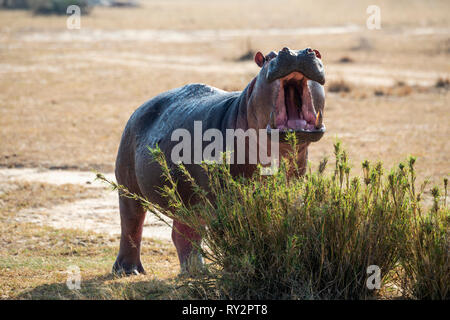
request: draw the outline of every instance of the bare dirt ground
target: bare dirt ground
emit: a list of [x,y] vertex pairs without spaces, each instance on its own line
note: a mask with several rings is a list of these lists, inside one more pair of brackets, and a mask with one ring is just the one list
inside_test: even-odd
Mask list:
[[[44,183],[60,186],[67,184],[73,184],[95,189],[94,197],[54,205],[50,204],[48,206],[19,210],[14,219],[19,222],[28,222],[57,228],[76,229],[111,235],[120,235],[120,220],[118,204],[118,196],[117,192],[109,190],[103,183],[95,180],[95,174],[90,172],[58,170],[35,169],[27,168],[25,169],[0,169],[0,178],[1,184],[11,185],[15,182]],[[167,219],[165,224],[153,215],[148,214],[145,221],[144,226],[143,237],[167,241],[171,240],[171,228],[167,224],[171,225],[171,220]],[[110,180],[114,182],[115,178],[110,174],[105,176]]]
[[[117,249],[120,228],[116,194],[93,181],[92,169],[111,175],[122,130],[131,113],[144,102],[159,93],[189,83],[205,83],[227,90],[242,90],[259,70],[253,61],[244,57],[250,52],[279,50],[285,46],[296,49],[314,47],[322,53],[327,75],[325,121],[327,133],[322,140],[310,147],[310,160],[314,167],[324,155],[331,156],[335,137],[342,139],[357,173],[362,159],[381,160],[389,167],[411,154],[418,157],[417,167],[419,182],[428,177],[437,185],[449,174],[450,152],[449,81],[450,75],[450,22],[448,18],[449,1],[377,1],[381,9],[381,30],[366,29],[367,7],[373,1],[321,1],[308,2],[289,0],[273,3],[250,0],[211,1],[195,0],[158,1],[148,0],[139,8],[95,8],[91,15],[82,17],[80,30],[67,30],[65,17],[35,16],[24,10],[0,10],[0,245],[0,293],[4,298],[75,297],[58,284],[65,280],[60,274],[69,262],[88,266],[86,277],[107,291],[84,291],[83,297],[109,297],[126,298],[134,295],[125,289],[128,279],[118,283],[107,277]],[[169,243],[171,229],[148,216],[144,230],[147,243],[145,266],[153,268],[152,275],[161,279],[172,279],[178,272],[175,252]],[[157,298],[174,289],[171,284],[143,280],[142,291],[155,290]],[[95,252],[71,240],[79,231],[82,243],[96,244]],[[26,264],[23,276],[12,281],[10,277]],[[59,248],[50,253],[48,243]],[[49,237],[59,238],[59,247]],[[43,275],[41,267],[50,272]]]

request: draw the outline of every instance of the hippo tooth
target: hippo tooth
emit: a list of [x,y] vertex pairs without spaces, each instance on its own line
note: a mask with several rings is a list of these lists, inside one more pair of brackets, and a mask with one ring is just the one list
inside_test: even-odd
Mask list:
[[323,119],[322,114],[320,110],[319,111],[317,115],[315,123],[315,127],[318,129],[322,127],[322,125]]

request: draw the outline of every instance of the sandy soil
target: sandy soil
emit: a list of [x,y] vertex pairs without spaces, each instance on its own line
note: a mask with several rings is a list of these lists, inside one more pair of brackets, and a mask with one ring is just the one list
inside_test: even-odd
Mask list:
[[[0,181],[4,184],[15,181],[38,182],[43,182],[56,185],[71,184],[79,184],[91,188],[102,189],[101,196],[89,199],[85,199],[48,207],[30,208],[18,211],[14,219],[20,222],[31,222],[40,225],[47,225],[56,228],[78,229],[92,231],[105,234],[114,235],[120,234],[120,220],[118,204],[118,196],[116,192],[106,189],[102,183],[95,180],[95,174],[90,172],[58,170],[30,169],[27,168],[23,169],[0,169]],[[169,241],[171,238],[171,228],[151,214],[147,214],[144,226],[143,237]],[[105,176],[110,180],[114,180],[114,174],[109,174]],[[166,219],[167,223],[171,223],[170,219]]]

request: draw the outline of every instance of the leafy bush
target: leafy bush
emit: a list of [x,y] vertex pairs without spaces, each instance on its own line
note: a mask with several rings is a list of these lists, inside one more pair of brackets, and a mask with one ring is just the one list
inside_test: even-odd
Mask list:
[[[326,158],[321,162],[316,173],[311,170],[303,177],[288,176],[287,172],[296,171],[295,162],[285,159],[281,164],[278,173],[272,176],[255,175],[250,179],[232,177],[227,164],[202,164],[209,179],[209,191],[200,188],[184,167],[170,168],[159,148],[151,150],[153,158],[160,163],[167,185],[160,191],[166,196],[177,219],[191,226],[203,237],[204,247],[199,249],[208,260],[207,271],[188,281],[190,286],[202,298],[261,299],[364,299],[372,297],[375,293],[367,288],[367,266],[376,265],[381,269],[381,283],[393,282],[395,271],[401,270],[403,291],[413,298],[448,298],[449,272],[449,210],[435,204],[430,215],[423,214],[420,203],[425,184],[415,193],[414,158],[409,158],[409,168],[402,164],[385,178],[382,163],[377,163],[372,167],[368,161],[363,162],[363,177],[352,177],[348,157],[338,141],[335,145],[335,165],[333,174],[325,176]],[[191,185],[198,200],[194,205],[185,204],[178,193],[172,170],[180,170]],[[109,182],[116,188],[121,190],[122,195],[141,201],[150,211],[160,217],[160,212],[173,215],[138,195],[130,193],[125,187]]]
[[35,14],[52,14],[67,15],[67,8],[71,5],[76,5],[81,8],[81,14],[88,14],[91,8],[90,8],[87,0],[28,0],[29,6],[31,10]]

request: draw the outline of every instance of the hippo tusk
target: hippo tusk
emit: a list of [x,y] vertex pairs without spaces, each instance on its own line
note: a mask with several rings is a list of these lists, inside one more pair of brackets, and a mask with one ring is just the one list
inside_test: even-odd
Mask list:
[[322,126],[323,118],[322,113],[319,109],[317,116],[316,115],[315,127],[316,129],[320,129]]

